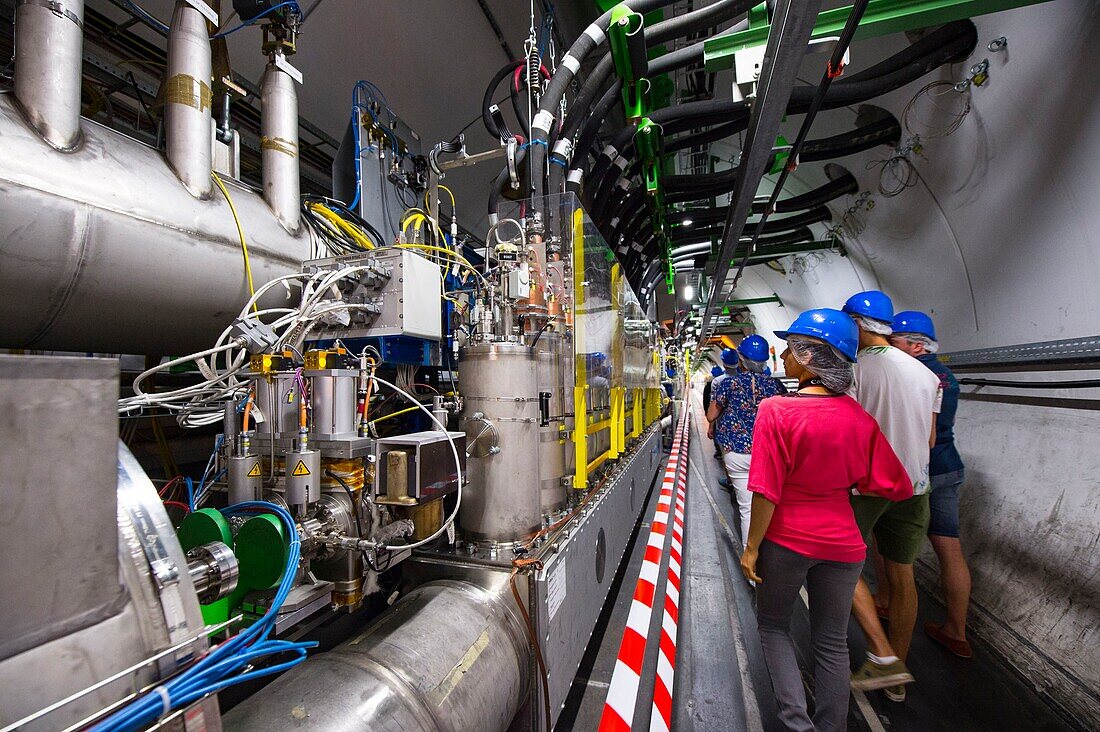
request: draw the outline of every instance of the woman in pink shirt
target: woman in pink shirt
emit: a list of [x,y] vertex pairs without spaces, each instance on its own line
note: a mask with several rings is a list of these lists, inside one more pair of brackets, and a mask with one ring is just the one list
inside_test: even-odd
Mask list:
[[[845,393],[851,384],[859,330],[847,314],[826,308],[803,312],[788,330],[776,333],[789,343],[782,356],[787,376],[799,379],[798,392],[762,401],[755,425],[748,488],[753,494],[748,543],[740,564],[747,579],[757,583],[758,627],[781,721],[787,729],[801,732],[846,730],[850,672],[846,630],[854,591],[867,552],[849,503],[851,490],[901,501],[912,496],[912,483],[872,416]],[[803,584],[807,588],[815,666],[815,713],[810,719],[790,629],[792,613]]]

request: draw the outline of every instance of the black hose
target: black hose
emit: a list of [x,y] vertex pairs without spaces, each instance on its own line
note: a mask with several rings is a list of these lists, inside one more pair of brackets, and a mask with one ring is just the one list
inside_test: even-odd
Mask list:
[[490,108],[493,104],[493,99],[501,81],[513,74],[517,67],[526,64],[525,59],[511,62],[500,69],[491,80],[483,96],[482,107],[482,119],[488,133],[495,139],[500,139],[503,131],[498,129],[491,116]]

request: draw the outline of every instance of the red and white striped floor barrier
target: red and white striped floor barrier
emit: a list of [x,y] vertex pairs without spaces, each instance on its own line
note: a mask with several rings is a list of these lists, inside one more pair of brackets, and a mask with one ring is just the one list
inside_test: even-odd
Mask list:
[[[683,498],[687,469],[687,445],[690,428],[686,409],[679,420],[654,513],[644,555],[599,727],[602,732],[631,730],[639,694],[641,677],[652,620],[658,606],[666,612],[661,637],[663,647],[667,636],[672,639],[671,654],[663,652],[659,654],[669,662],[666,678],[668,718],[671,716],[672,666],[675,656],[675,629],[676,609],[671,614],[671,636],[667,629],[669,621],[668,590],[672,590],[676,599],[674,607],[678,609],[679,575],[682,547],[684,509]],[[660,585],[660,569],[670,533],[672,537],[670,573],[663,597],[656,597]],[[675,565],[675,583],[670,582],[672,566]],[[673,511],[674,495],[676,506]]]

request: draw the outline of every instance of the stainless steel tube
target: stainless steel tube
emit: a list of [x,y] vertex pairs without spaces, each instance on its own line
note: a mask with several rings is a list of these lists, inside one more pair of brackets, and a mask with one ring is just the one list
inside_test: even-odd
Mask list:
[[212,71],[211,50],[206,18],[196,9],[182,0],[177,0],[168,34],[167,69],[165,84],[165,134],[168,161],[180,180],[192,195],[204,199],[210,197],[212,190],[212,91],[210,85]]
[[490,590],[465,582],[444,580],[428,583],[413,590],[373,624],[366,633],[291,670],[229,712],[222,720],[224,730],[263,731],[294,728],[337,732],[395,730],[406,732],[505,731],[523,704],[528,687],[530,659],[525,633],[514,613],[505,574]]
[[15,14],[15,94],[25,115],[42,138],[55,149],[68,150],[75,148],[80,142],[80,104],[81,100],[83,0],[62,0],[57,2],[42,0],[17,0]]
[[[202,201],[189,195],[158,151],[88,120],[83,120],[83,144],[72,153],[62,154],[43,144],[16,108],[11,95],[0,95],[0,293],[0,347],[117,353],[177,354],[209,347],[249,297],[242,252],[232,213],[221,195]],[[300,271],[302,261],[311,255],[308,234],[292,236],[279,224],[260,195],[227,180],[247,238],[252,274],[257,287],[276,277]],[[282,287],[273,289],[267,305],[291,303]]]
[[300,224],[300,181],[299,158],[298,109],[297,90],[293,79],[272,61],[266,67],[261,89],[262,103],[261,136],[263,192],[266,201],[281,223],[291,232],[297,231]]

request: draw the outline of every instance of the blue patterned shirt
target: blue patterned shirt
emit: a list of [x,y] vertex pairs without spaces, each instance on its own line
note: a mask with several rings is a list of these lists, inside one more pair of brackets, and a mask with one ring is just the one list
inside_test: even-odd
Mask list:
[[745,371],[739,371],[721,380],[712,395],[712,402],[717,403],[722,410],[715,424],[715,442],[724,449],[744,454],[752,453],[752,436],[759,404],[766,398],[780,394],[781,390],[779,382],[771,376]]

